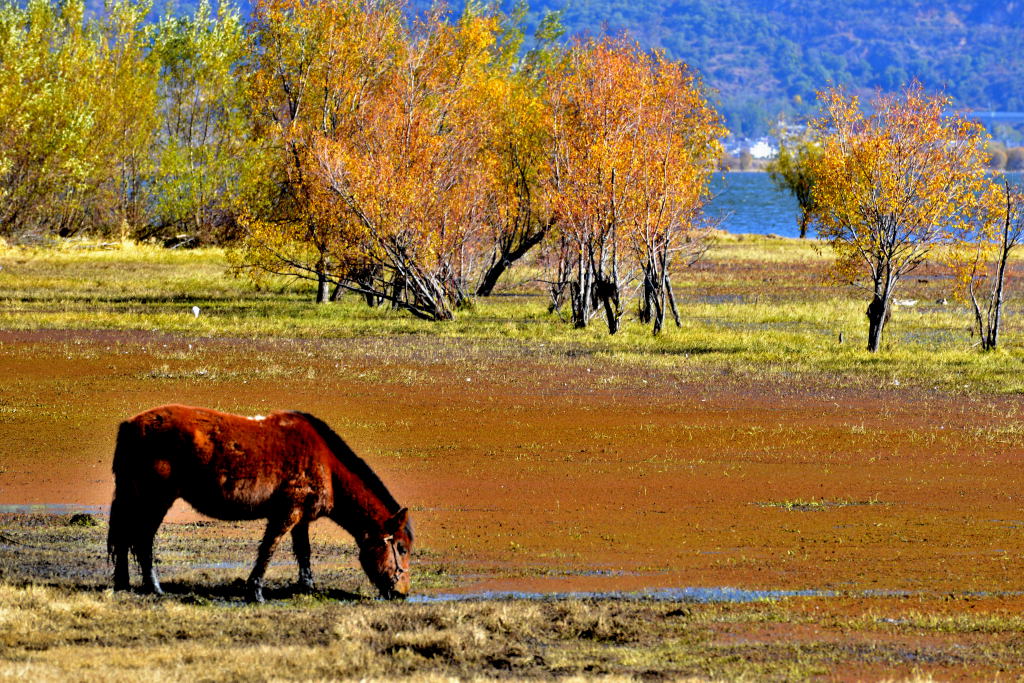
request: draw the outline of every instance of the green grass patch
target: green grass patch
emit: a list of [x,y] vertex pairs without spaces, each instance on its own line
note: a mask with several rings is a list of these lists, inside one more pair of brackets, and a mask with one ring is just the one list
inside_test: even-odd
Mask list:
[[[131,243],[97,246],[86,243],[60,243],[45,248],[0,248],[0,328],[12,330],[57,329],[146,330],[190,337],[340,339],[422,336],[473,344],[505,343],[528,347],[532,355],[559,363],[559,359],[583,360],[670,371],[691,378],[731,379],[884,388],[910,386],[956,392],[1024,393],[1024,376],[1018,371],[1024,356],[1024,336],[1018,321],[1022,309],[1011,300],[1006,309],[1003,349],[985,355],[974,348],[967,307],[934,299],[938,280],[924,279],[905,295],[920,303],[896,309],[880,353],[866,353],[865,300],[860,292],[824,284],[828,255],[805,241],[745,237],[722,239],[698,270],[682,270],[677,276],[682,326],[669,325],[656,337],[629,312],[619,334],[609,336],[600,317],[584,330],[576,330],[547,309],[547,296],[530,276],[500,296],[483,299],[448,323],[425,322],[386,307],[370,308],[354,295],[328,305],[314,305],[312,283],[276,277],[257,286],[232,274],[222,249],[171,250]],[[171,376],[178,370],[156,367],[152,377]]]

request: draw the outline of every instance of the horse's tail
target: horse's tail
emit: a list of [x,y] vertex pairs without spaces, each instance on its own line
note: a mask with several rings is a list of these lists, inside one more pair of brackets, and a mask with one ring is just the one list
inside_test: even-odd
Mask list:
[[135,482],[131,481],[131,470],[130,463],[139,445],[139,429],[133,422],[127,421],[120,424],[112,465],[115,482],[115,487],[111,506],[107,540],[108,557],[112,563],[119,554],[125,555],[130,551],[134,554],[134,535],[132,531],[132,520],[138,513],[132,500],[134,496],[130,493],[135,489]]

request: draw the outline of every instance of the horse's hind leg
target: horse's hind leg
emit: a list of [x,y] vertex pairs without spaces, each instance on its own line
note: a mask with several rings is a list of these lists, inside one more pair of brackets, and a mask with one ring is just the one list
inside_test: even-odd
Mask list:
[[288,510],[283,516],[269,517],[267,527],[263,538],[260,544],[255,565],[247,581],[248,600],[252,602],[264,602],[262,593],[263,579],[271,557],[280,539],[296,525],[301,517],[297,510]]
[[291,532],[294,552],[299,568],[298,580],[297,585],[300,590],[311,591],[315,588],[311,566],[311,548],[309,540],[309,524],[306,520],[295,525]]
[[130,586],[129,569],[129,556],[132,540],[131,536],[132,512],[122,496],[115,495],[111,505],[111,510],[108,531],[108,553],[114,564],[114,591],[128,590]]
[[137,523],[136,531],[135,552],[142,576],[144,592],[151,593],[157,595],[163,595],[154,564],[153,546],[156,533],[174,499],[162,500],[157,499],[150,502],[146,510],[142,512]]

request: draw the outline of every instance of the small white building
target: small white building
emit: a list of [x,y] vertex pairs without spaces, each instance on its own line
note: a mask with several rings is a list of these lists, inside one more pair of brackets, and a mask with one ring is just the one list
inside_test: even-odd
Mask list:
[[751,156],[756,159],[771,159],[776,157],[778,153],[778,148],[772,145],[767,138],[761,138],[751,145],[749,149]]

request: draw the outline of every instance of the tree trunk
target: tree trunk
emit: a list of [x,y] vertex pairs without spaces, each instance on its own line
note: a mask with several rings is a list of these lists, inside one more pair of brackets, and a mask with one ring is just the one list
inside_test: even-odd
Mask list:
[[484,274],[476,291],[477,296],[490,296],[499,279],[511,265],[523,257],[532,248],[541,242],[547,233],[550,226],[548,225],[534,233],[525,237],[517,247],[509,249],[503,249],[500,255]]
[[330,283],[327,272],[324,270],[318,270],[317,273],[318,288],[317,286],[316,303],[320,304],[328,303],[331,299]]
[[[988,335],[982,339],[982,348],[987,351],[994,350],[997,346],[1001,323],[1001,310],[1004,300],[1005,274],[1010,250],[1012,246],[1009,241],[1009,227],[1007,218],[1007,224],[1004,229],[1002,240],[999,265],[997,271],[997,278],[993,292],[993,299],[991,303],[992,314],[990,320]],[[1009,216],[1009,208],[1006,215]]]
[[803,240],[806,236],[810,219],[809,212],[802,208],[800,209],[799,224],[799,231],[800,229],[799,237]]
[[889,316],[889,293],[884,293],[880,294],[876,293],[868,307],[866,312],[869,322],[868,342],[867,350],[871,352],[876,352],[879,347],[884,327],[888,320]]
[[665,310],[664,301],[662,300],[655,308],[654,312],[653,327],[653,334],[658,335],[663,327],[665,316]]
[[579,261],[577,265],[577,279],[570,284],[570,292],[572,308],[572,318],[573,326],[578,329],[584,328],[588,325],[594,295],[593,274],[590,264],[590,260],[581,246]]
[[339,300],[344,292],[345,291],[341,284],[337,283],[333,289],[330,295],[329,299],[331,302],[335,302]]
[[674,296],[670,278],[666,277],[665,282],[666,293],[676,326],[681,328],[681,321]]
[[400,303],[404,298],[406,286],[404,276],[400,273],[396,273],[392,281],[391,302],[391,309],[396,310],[400,307]]
[[650,323],[652,319],[653,299],[655,295],[653,289],[653,284],[649,272],[645,272],[643,283],[643,288],[638,315],[639,321],[644,324]]
[[618,288],[616,284],[608,280],[602,280],[598,282],[597,293],[604,307],[609,330],[609,334],[614,334],[618,331],[619,325],[618,305],[619,303]]

